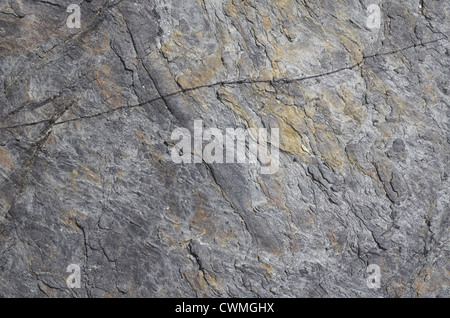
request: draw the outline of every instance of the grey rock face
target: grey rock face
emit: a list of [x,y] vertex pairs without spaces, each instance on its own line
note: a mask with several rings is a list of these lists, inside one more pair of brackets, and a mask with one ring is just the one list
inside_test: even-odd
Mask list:
[[[218,0],[115,0],[111,1],[53,0],[1,0],[0,11],[0,297],[450,297],[449,239],[450,79],[450,2],[429,0],[396,1]],[[224,163],[175,164],[170,153],[176,142],[170,136],[177,127],[193,131],[194,120],[201,120],[206,128],[279,128],[279,169],[273,174],[261,174],[256,165]],[[77,264],[81,271],[81,288],[67,288],[68,265]],[[81,11],[81,28],[67,27],[68,5],[78,4]],[[381,288],[370,288],[366,281],[370,263],[380,266]],[[381,28],[368,28],[369,4],[381,7]]]

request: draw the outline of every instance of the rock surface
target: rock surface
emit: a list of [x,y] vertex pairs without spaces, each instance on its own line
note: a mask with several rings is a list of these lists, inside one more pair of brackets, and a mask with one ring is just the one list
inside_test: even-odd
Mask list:
[[[450,87],[450,1],[427,0],[397,1],[223,0],[95,0],[1,0],[0,11],[0,297],[446,297],[450,297],[449,231]],[[194,129],[194,120],[202,120],[205,127],[278,127],[280,131],[280,164],[276,174],[262,175],[254,166],[243,164],[175,164],[171,157],[174,128]],[[68,5],[79,4],[81,11],[81,28],[67,28]],[[381,28],[367,28],[368,6],[377,3],[381,9]],[[81,288],[67,288],[68,265],[77,264],[81,269]],[[380,266],[381,288],[367,288],[368,265]]]

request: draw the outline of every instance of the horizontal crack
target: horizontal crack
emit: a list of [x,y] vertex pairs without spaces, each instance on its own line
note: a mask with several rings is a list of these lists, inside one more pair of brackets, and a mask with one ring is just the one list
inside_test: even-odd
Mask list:
[[[423,42],[392,51],[373,54],[374,55],[363,56],[362,60],[353,65],[330,71],[314,75],[288,79],[286,78],[278,78],[263,80],[258,80],[250,78],[230,81],[221,81],[210,84],[206,84],[184,89],[156,97],[152,99],[133,105],[126,105],[114,108],[107,111],[91,115],[74,118],[54,123],[55,126],[82,120],[95,118],[101,116],[126,109],[141,107],[147,104],[162,100],[185,93],[195,91],[206,88],[213,88],[219,86],[225,86],[247,84],[260,84],[264,83],[271,84],[286,84],[314,79],[338,73],[347,70],[351,70],[360,66],[369,58],[375,58],[379,56],[392,55],[416,47],[421,47],[444,40],[448,40],[447,35],[445,37],[426,42]],[[47,119],[39,121],[21,124],[5,127],[0,127],[0,129],[10,129],[36,125],[51,121],[51,119]]]

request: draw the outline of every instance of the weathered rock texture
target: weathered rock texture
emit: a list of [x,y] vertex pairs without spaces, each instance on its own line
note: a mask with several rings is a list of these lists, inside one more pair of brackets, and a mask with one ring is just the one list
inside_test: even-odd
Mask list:
[[[390,1],[322,0],[94,0],[0,0],[0,296],[99,297],[257,297],[350,297],[449,297],[450,266],[449,262],[450,52],[450,2],[433,0]],[[193,128],[193,120],[203,120],[205,127],[280,127],[280,168],[275,175],[261,175],[256,167],[240,164],[174,164],[170,155],[174,142],[170,136],[175,127]],[[82,288],[70,290],[66,284],[68,264],[78,264],[82,271]],[[381,29],[366,28],[368,4],[379,3],[382,14]],[[381,269],[381,289],[368,289],[366,282],[368,264],[378,264]],[[81,6],[81,29],[68,29],[66,7],[73,3]]]

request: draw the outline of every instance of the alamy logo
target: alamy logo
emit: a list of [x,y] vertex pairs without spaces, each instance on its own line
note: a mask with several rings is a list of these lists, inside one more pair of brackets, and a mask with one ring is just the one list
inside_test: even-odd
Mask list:
[[[268,131],[263,128],[250,128],[245,130],[242,128],[225,128],[225,136],[219,128],[210,128],[203,130],[203,122],[197,119],[194,123],[194,146],[192,150],[192,139],[191,132],[185,128],[178,128],[173,131],[171,137],[173,141],[180,140],[171,150],[171,156],[174,163],[208,163],[232,163],[260,165],[260,170],[261,174],[274,174],[278,171],[279,165],[279,128],[272,128],[270,135],[270,143],[268,140]],[[210,142],[203,147],[203,141]],[[270,144],[270,153],[268,150]]]
[[367,268],[367,273],[371,274],[367,277],[366,283],[367,287],[371,289],[379,289],[381,286],[381,271],[379,265],[374,264],[370,264]]
[[372,4],[367,7],[367,12],[369,15],[366,24],[369,29],[379,29],[381,26],[381,11],[380,7],[376,4]]
[[72,4],[68,6],[66,12],[71,13],[72,13],[67,19],[66,23],[68,28],[81,28],[81,13],[80,6],[75,4]]
[[81,288],[81,273],[80,266],[76,264],[70,264],[67,269],[67,272],[72,274],[66,279],[66,283],[69,288]]

